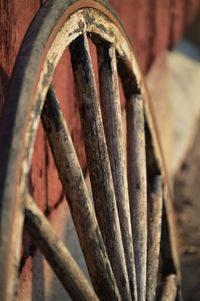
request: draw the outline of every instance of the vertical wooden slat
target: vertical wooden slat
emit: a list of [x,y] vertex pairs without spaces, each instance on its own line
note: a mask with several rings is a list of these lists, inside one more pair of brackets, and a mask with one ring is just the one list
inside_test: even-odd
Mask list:
[[138,300],[145,301],[146,299],[146,268],[147,246],[147,192],[146,169],[145,139],[145,127],[144,123],[143,100],[140,95],[132,95],[128,97],[126,103],[127,125],[127,154],[128,178],[129,192],[131,216],[134,250],[136,269],[138,296]]
[[149,193],[148,208],[148,240],[147,263],[147,300],[150,301],[155,300],[157,280],[158,268],[159,264],[160,246],[161,235],[162,215],[163,200],[162,181],[162,177],[158,175],[153,177],[152,183],[150,183]]
[[51,88],[48,93],[42,114],[42,120],[54,158],[62,184],[70,209],[76,229],[89,271],[93,285],[97,294],[101,300],[121,300],[116,284],[110,264],[99,228],[97,222],[93,207],[87,191],[81,169],[65,122],[54,93]]
[[29,231],[33,237],[42,252],[45,256],[50,265],[58,277],[64,287],[73,299],[71,300],[82,301],[98,301],[99,299],[93,290],[90,286],[87,280],[76,263],[66,247],[64,245],[61,240],[59,240],[53,229],[43,214],[36,205],[33,200],[31,196],[27,195],[25,202],[25,214],[26,218],[25,221]]
[[128,276],[125,259],[117,209],[110,165],[103,127],[103,124],[100,111],[100,106],[96,89],[95,81],[87,38],[85,34],[76,39],[72,44],[70,48],[71,54],[72,64],[78,100],[85,143],[87,160],[92,188],[96,212],[97,217],[109,257],[120,292],[124,300],[131,300],[130,290],[128,280]]
[[161,301],[174,301],[176,300],[177,292],[177,280],[176,275],[172,274],[171,274],[164,279],[164,283],[162,293],[160,300]]
[[109,44],[102,44],[97,47],[98,53],[99,74],[101,103],[103,115],[103,120],[105,133],[113,180],[120,224],[128,272],[131,291],[134,300],[137,300],[136,278],[133,246],[130,213],[127,177],[125,158],[124,141],[122,127],[122,118],[118,82],[116,58],[115,47]]

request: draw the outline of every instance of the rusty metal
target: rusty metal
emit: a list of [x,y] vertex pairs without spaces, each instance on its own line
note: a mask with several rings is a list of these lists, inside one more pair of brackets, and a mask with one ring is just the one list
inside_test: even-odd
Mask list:
[[[13,301],[16,295],[21,241],[29,174],[35,136],[47,93],[51,84],[53,73],[66,47],[70,47],[74,75],[83,127],[90,174],[98,223],[84,185],[80,167],[75,157],[62,115],[56,115],[46,118],[44,107],[43,123],[47,132],[58,170],[61,176],[63,188],[69,199],[70,207],[89,269],[95,291],[100,300],[137,300],[146,301],[146,279],[148,272],[146,265],[148,251],[147,236],[148,218],[157,221],[154,210],[147,212],[148,191],[152,179],[156,176],[162,177],[164,200],[161,235],[161,264],[153,269],[154,273],[159,275],[161,282],[168,276],[165,266],[165,255],[170,256],[172,270],[168,273],[176,275],[175,287],[180,288],[180,273],[176,246],[171,195],[168,185],[166,171],[154,119],[149,96],[133,50],[122,26],[107,2],[88,0],[81,1],[49,0],[40,9],[25,38],[20,50],[13,73],[8,97],[0,130],[0,139],[4,142],[0,146],[0,162],[1,166],[0,179],[0,300]],[[99,48],[99,68],[101,95],[109,106],[103,112],[103,122],[97,92],[96,91],[92,64],[87,43],[87,32]],[[128,168],[121,143],[123,131],[121,127],[117,78],[117,73],[121,76],[126,101],[127,124]],[[89,215],[82,230],[77,216],[81,217],[80,195]],[[97,262],[91,262],[92,254],[92,241],[97,245],[99,241],[104,253],[99,252]],[[70,161],[71,165],[67,171],[62,169],[60,162],[61,158]],[[110,130],[107,125],[108,114],[112,114],[113,122]],[[60,133],[54,126],[56,120],[60,120]],[[73,189],[67,191],[66,182],[71,177],[70,184]],[[76,185],[80,185],[79,195],[73,194]],[[133,231],[133,241],[126,243],[127,234],[131,237]],[[60,146],[60,153],[55,152],[57,139]],[[127,212],[127,198],[129,198],[131,211]],[[48,125],[54,130],[54,134],[48,132]],[[98,279],[98,268],[104,280]],[[131,269],[129,265],[134,257],[135,251],[135,259]],[[106,284],[106,293],[103,292],[102,283]],[[98,229],[98,224],[102,232],[103,242]],[[110,73],[102,79],[105,70]],[[102,60],[110,64],[101,66]],[[103,215],[107,215],[107,221],[103,220]],[[127,179],[129,195],[127,196]],[[123,190],[117,189],[119,184]],[[127,254],[131,254],[130,262]],[[136,282],[134,271],[136,266]],[[110,49],[108,54],[104,49]],[[90,139],[95,139],[91,145]],[[111,89],[107,94],[107,87]],[[126,177],[128,169],[128,180]],[[120,203],[122,196],[124,200]],[[128,219],[126,224],[124,219]]]

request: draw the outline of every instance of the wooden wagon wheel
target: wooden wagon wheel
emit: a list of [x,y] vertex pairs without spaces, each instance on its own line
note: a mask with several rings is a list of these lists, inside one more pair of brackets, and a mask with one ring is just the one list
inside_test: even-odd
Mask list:
[[[83,0],[85,1],[49,0],[39,11],[28,31],[21,47],[14,70],[1,128],[0,162],[1,166],[0,179],[0,231],[0,300],[9,301],[14,300],[16,296],[22,230],[25,217],[25,224],[33,238],[73,300],[145,300],[174,300],[179,297],[180,278],[176,248],[172,207],[163,160],[147,91],[131,45],[121,24],[107,1]],[[53,230],[44,215],[38,208],[28,191],[27,185],[31,162],[34,140],[40,117],[48,139],[79,238],[93,286],[88,283],[62,242],[58,240]],[[94,203],[94,209],[87,191],[81,169],[61,110],[51,83],[54,70],[66,47],[70,48],[71,60],[78,100]],[[88,33],[97,47],[101,106],[99,101],[87,38]],[[123,132],[117,74],[121,79],[126,100],[127,148],[123,144]]]

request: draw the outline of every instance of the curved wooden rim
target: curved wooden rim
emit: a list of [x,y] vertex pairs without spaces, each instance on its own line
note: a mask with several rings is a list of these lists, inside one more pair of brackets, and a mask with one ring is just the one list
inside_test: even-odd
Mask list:
[[[28,116],[33,102],[39,79],[40,74],[46,55],[58,32],[69,16],[77,11],[82,8],[93,8],[101,12],[112,21],[124,37],[132,50],[131,44],[123,27],[114,15],[108,10],[109,8],[107,4],[103,1],[87,0],[81,0],[73,3],[74,4],[69,5],[69,3],[65,4],[65,13],[60,17],[47,40],[42,56],[39,61],[37,67],[37,75],[35,78],[35,83],[32,89],[29,103],[27,113],[26,111],[26,116]],[[10,206],[11,209],[10,220],[15,218],[15,214],[18,203],[18,198],[16,190],[20,181],[20,174],[19,172],[22,159],[23,150],[25,145],[24,139],[25,135],[24,129],[21,135],[23,138],[20,144],[18,154],[16,157],[17,167],[13,173],[14,186],[12,182],[12,193],[10,190],[10,196],[14,196],[13,201]],[[149,106],[153,121],[153,125],[155,128],[155,133],[158,144],[159,151],[161,155],[163,164],[164,164],[164,161],[159,140],[158,132],[157,132],[155,120],[150,99],[151,98],[147,97]],[[9,131],[10,134],[8,138],[12,137],[11,131],[14,126],[12,116],[6,120],[6,128],[8,128],[8,125],[11,124]],[[166,171],[165,165],[161,167],[164,169],[164,173],[165,181],[169,190],[168,182],[166,179]],[[143,90],[147,96],[147,90],[143,81]],[[12,224],[8,231],[10,237],[12,232]],[[14,78],[12,81],[12,90],[14,86]],[[15,95],[11,95],[10,98],[12,99]],[[37,16],[34,22],[37,23]],[[44,4],[44,8],[41,8],[44,10],[46,6]],[[26,44],[26,36],[24,42]],[[23,51],[20,51],[20,56]],[[27,119],[24,124],[28,122]],[[7,273],[6,273],[9,278],[8,271]],[[19,69],[19,66],[15,67]],[[34,40],[31,42],[34,43]],[[10,238],[9,241],[12,239]]]
[[[66,8],[64,13],[59,20],[48,38],[48,40],[42,53],[39,64],[37,68],[37,75],[35,78],[35,83],[31,95],[29,99],[29,113],[27,110],[25,118],[24,125],[27,124],[28,121],[26,117],[28,116],[33,102],[36,89],[42,67],[49,48],[54,40],[56,35],[69,16],[76,12],[78,10],[82,8],[93,8],[102,11],[107,17],[111,19],[114,24],[119,27],[121,32],[127,37],[127,36],[121,25],[114,17],[106,8],[102,3],[96,1],[90,0],[81,0],[74,3],[67,7],[70,3],[65,4]],[[2,187],[4,186],[4,178],[6,177],[7,169],[11,167],[12,177],[12,186],[10,185],[9,190],[6,191],[8,194],[6,198],[9,202],[6,202],[6,206],[8,205],[10,210],[9,217],[9,221],[12,223],[6,225],[8,234],[7,238],[7,242],[1,242],[6,244],[6,248],[4,248],[4,253],[7,252],[7,256],[9,256],[10,243],[12,239],[13,227],[13,222],[10,221],[15,220],[18,210],[17,209],[19,206],[19,197],[17,192],[19,188],[20,178],[21,177],[19,172],[21,165],[23,154],[25,133],[24,130],[21,136],[22,137],[17,154],[15,161],[15,170],[12,170],[13,161],[9,163],[5,158],[9,158],[9,154],[1,152],[1,157],[5,155],[2,161],[4,161],[4,164],[8,162],[0,176],[2,176],[3,180],[1,179],[3,183]],[[2,129],[6,128],[6,133],[1,133],[6,140],[4,146],[2,145],[3,150],[9,148],[5,148],[11,145],[13,130],[14,126],[14,122],[13,118],[15,113],[11,112],[11,115],[8,111],[10,110],[9,104],[13,101],[14,95],[9,94],[8,98],[8,102],[4,111],[6,115],[1,123]],[[20,57],[24,51],[23,46],[27,43],[26,38],[28,41],[27,35],[26,35],[22,44],[15,67],[13,73],[14,75],[16,68],[20,69],[21,61],[19,65]],[[9,279],[9,266],[7,266],[8,258],[7,262],[1,262],[5,267],[4,272],[6,276],[5,278]],[[17,90],[18,88],[15,82],[15,78],[12,77],[11,82],[11,91],[14,92],[15,85]],[[36,24],[38,14],[33,22]],[[5,287],[1,289],[2,295]],[[41,9],[41,10],[45,10],[45,5]],[[4,284],[5,286],[7,282],[5,280]],[[34,38],[31,42],[34,43]],[[1,190],[0,194],[3,193]],[[3,226],[3,221],[1,221]],[[6,109],[8,110],[6,113]]]

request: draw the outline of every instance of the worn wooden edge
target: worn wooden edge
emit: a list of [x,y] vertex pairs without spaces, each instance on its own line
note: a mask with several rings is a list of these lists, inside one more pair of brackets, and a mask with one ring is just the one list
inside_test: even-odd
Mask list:
[[145,301],[146,291],[146,273],[147,251],[147,180],[145,138],[145,125],[144,120],[143,99],[141,95],[131,95],[126,101],[127,130],[127,157],[128,179],[129,196],[130,204],[131,218],[134,250],[136,270],[137,283],[138,295],[138,299]]
[[177,296],[177,276],[173,274],[170,274],[172,275],[168,275],[164,280],[164,283],[161,296],[160,299],[160,301],[175,301]]
[[106,300],[110,299],[115,300],[121,300],[105,247],[97,221],[92,203],[87,190],[80,165],[65,121],[54,92],[50,87],[42,114],[42,121],[51,149],[59,175],[69,206],[76,229],[91,278],[94,288],[101,300]]
[[97,46],[99,73],[99,80],[102,114],[105,134],[111,168],[116,200],[118,209],[118,213],[124,248],[127,266],[132,297],[137,301],[137,291],[134,256],[132,233],[131,227],[130,210],[126,166],[126,155],[124,147],[124,134],[122,128],[122,117],[119,93],[118,78],[116,57],[114,45],[102,43]]
[[162,220],[163,198],[163,183],[161,175],[155,175],[150,182],[148,194],[148,242],[147,247],[148,245],[147,252],[147,297],[146,297],[148,301],[155,300],[158,277],[158,273],[160,254],[161,229],[162,225]]
[[70,47],[71,58],[77,97],[79,104],[79,109],[85,145],[87,161],[92,189],[95,208],[98,221],[114,274],[123,300],[131,300],[129,283],[121,234],[115,196],[111,171],[101,115],[99,100],[96,87],[91,58],[89,52],[89,48],[86,33],[75,40]]
[[99,299],[92,288],[70,253],[63,243],[58,237],[44,215],[34,202],[31,196],[27,194],[25,201],[25,224],[27,227],[35,242],[42,252],[50,265],[62,284],[73,300],[82,301],[98,301]]

